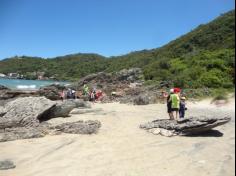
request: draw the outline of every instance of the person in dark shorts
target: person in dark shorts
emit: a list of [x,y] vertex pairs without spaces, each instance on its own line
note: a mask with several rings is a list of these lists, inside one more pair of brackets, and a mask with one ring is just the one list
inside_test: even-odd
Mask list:
[[172,107],[171,94],[175,93],[174,92],[174,89],[171,89],[169,94],[167,98],[167,111],[169,115],[170,119],[170,120],[174,120],[173,114],[172,111]]
[[180,90],[179,88],[177,89],[178,88],[174,89],[174,94],[171,94],[170,98],[171,100],[171,104],[172,114],[174,119],[172,120],[178,120],[179,116],[180,100]]

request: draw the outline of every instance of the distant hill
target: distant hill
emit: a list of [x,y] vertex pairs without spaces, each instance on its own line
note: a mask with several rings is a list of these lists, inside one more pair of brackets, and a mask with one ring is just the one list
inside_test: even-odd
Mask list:
[[134,52],[121,56],[108,58],[95,54],[77,54],[64,56],[48,59],[29,57],[25,56],[21,57],[14,57],[0,61],[0,73],[6,74],[12,72],[16,72],[25,75],[29,78],[35,78],[33,72],[44,72],[46,76],[50,77],[52,76],[58,79],[69,80],[75,80],[92,73],[101,72],[99,71],[111,72],[118,71],[122,69],[134,67],[138,67],[143,68],[145,80],[149,83],[157,83],[164,80],[172,81],[175,86],[195,88],[202,87],[209,87],[216,88],[220,87],[229,88],[234,87],[235,81],[234,72],[235,74],[235,10],[234,10],[222,15],[211,22],[200,26],[183,36],[160,48],[149,50],[145,50]]

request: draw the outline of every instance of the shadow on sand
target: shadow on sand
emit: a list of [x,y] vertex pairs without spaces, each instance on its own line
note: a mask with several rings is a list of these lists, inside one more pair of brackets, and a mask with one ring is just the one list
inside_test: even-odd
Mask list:
[[224,134],[217,130],[208,130],[210,131],[203,132],[199,134],[194,134],[184,135],[187,137],[223,137]]

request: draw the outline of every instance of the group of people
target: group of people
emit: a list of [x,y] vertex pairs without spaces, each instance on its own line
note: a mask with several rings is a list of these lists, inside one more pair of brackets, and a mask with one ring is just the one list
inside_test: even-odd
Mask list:
[[101,99],[103,96],[103,92],[101,90],[97,90],[95,87],[90,90],[88,86],[85,84],[83,87],[83,94],[84,96],[88,96],[89,97],[89,101],[93,101],[93,102],[98,100],[102,100]]
[[76,91],[72,89],[68,88],[69,89],[64,90],[61,92],[60,93],[60,97],[62,101],[65,99],[76,99],[77,98],[76,93]]
[[180,118],[184,118],[185,116],[185,111],[187,110],[186,105],[186,97],[182,96],[181,95],[181,89],[177,88],[172,88],[174,89],[171,89],[169,94],[167,98],[167,109],[169,116],[171,120],[176,120]]
[[103,96],[103,92],[100,90],[95,89],[97,88],[89,89],[89,87],[85,84],[83,87],[82,91],[76,91],[73,89],[69,88],[64,90],[60,92],[60,96],[62,101],[65,99],[69,99],[84,98],[89,100],[90,101],[94,101],[101,100],[101,99]]

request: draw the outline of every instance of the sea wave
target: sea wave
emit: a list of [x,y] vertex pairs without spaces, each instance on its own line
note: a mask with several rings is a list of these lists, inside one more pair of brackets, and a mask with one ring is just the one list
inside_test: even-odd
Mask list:
[[35,85],[17,85],[17,87],[16,85],[17,89],[36,89],[38,87]]

